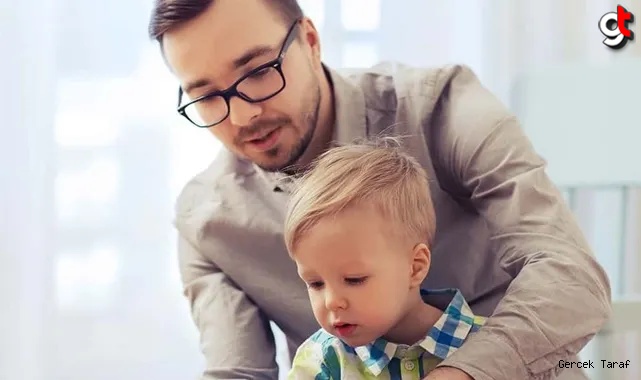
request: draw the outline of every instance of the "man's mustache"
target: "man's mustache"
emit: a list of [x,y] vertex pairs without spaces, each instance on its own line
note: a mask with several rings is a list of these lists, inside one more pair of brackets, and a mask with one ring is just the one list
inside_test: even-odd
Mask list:
[[261,134],[264,132],[268,132],[276,127],[291,123],[291,119],[283,117],[279,118],[267,120],[260,120],[256,122],[249,126],[244,127],[239,130],[237,135],[235,139],[235,144],[240,144],[253,136]]

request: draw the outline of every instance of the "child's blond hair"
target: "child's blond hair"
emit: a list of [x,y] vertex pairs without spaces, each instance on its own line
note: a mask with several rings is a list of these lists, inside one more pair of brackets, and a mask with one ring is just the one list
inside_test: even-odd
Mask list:
[[284,236],[288,252],[292,255],[299,240],[315,225],[323,218],[335,215],[349,207],[360,205],[372,206],[393,226],[392,231],[404,238],[413,239],[418,243],[425,243],[430,247],[435,233],[435,216],[426,173],[416,159],[403,152],[397,139],[385,137],[330,149],[317,159],[312,169],[299,179],[298,185],[291,197],[285,220]]

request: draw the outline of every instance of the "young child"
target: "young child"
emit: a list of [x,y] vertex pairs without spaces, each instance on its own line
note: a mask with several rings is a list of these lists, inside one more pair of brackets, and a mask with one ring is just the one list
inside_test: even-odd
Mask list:
[[303,176],[291,199],[285,222],[285,238],[288,251],[296,263],[299,275],[306,284],[315,317],[322,328],[299,346],[288,379],[421,379],[463,344],[464,340],[484,323],[484,318],[475,316],[459,291],[452,289],[426,291],[419,288],[429,272],[431,257],[430,248],[435,232],[435,216],[425,172],[416,160],[406,154],[389,138],[331,149],[318,159],[313,169]]

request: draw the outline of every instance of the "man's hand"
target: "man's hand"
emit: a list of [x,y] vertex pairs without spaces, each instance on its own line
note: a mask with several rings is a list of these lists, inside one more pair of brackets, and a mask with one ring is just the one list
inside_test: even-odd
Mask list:
[[450,367],[439,367],[434,370],[426,377],[422,380],[475,380],[464,372],[456,368]]

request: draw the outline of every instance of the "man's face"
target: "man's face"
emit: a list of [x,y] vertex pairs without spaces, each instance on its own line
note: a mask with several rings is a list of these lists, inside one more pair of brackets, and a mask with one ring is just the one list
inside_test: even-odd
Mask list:
[[[265,0],[215,0],[214,4],[200,16],[165,34],[163,40],[163,49],[168,63],[180,82],[185,92],[183,103],[215,91],[226,89],[251,70],[277,57],[291,25],[285,24],[275,10],[269,7]],[[278,95],[259,103],[252,103],[233,96],[229,103],[229,115],[225,120],[209,129],[231,152],[255,163],[266,170],[277,171],[295,163],[304,152],[310,142],[317,123],[320,100],[320,80],[322,73],[318,51],[318,35],[309,21],[303,20],[297,32],[299,36],[288,48],[282,66],[286,86]],[[206,112],[206,104],[200,107]]]

